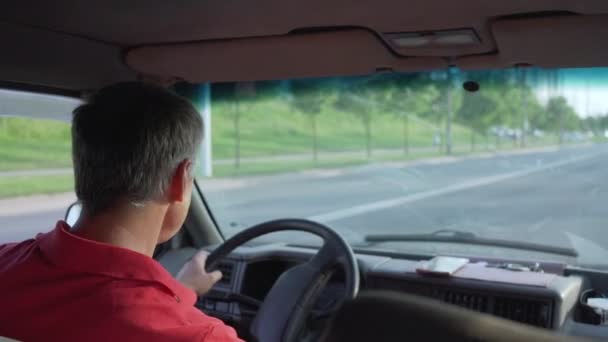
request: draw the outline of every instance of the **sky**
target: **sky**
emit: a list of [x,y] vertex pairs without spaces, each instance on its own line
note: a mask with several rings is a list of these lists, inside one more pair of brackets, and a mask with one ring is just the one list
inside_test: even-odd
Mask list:
[[547,100],[555,94],[563,96],[567,99],[568,103],[573,107],[580,116],[584,117],[589,116],[603,115],[608,113],[608,68],[589,68],[585,69],[564,69],[560,70],[559,75],[560,80],[557,89],[552,90],[548,88],[546,82],[540,81],[538,83],[536,93],[541,103],[546,104]]

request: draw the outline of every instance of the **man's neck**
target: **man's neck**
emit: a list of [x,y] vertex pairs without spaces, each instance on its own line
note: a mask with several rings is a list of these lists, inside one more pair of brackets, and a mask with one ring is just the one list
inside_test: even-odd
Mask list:
[[158,241],[165,211],[150,207],[155,205],[151,203],[144,208],[137,208],[129,204],[111,209],[93,217],[84,216],[73,226],[72,233],[84,238],[132,250],[145,255],[152,256]]

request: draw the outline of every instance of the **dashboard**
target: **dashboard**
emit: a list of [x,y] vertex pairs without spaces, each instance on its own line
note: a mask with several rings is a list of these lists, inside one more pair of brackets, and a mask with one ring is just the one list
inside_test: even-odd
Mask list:
[[[597,338],[608,338],[608,326],[592,320],[580,300],[582,294],[592,290],[598,293],[608,293],[608,273],[567,267],[556,263],[542,263],[535,265],[551,276],[551,280],[542,286],[480,280],[449,277],[431,277],[418,274],[415,269],[421,260],[397,255],[388,256],[372,251],[356,251],[356,255],[361,275],[360,291],[373,290],[388,290],[428,297],[442,302],[569,335]],[[241,336],[247,336],[249,326],[265,296],[270,290],[277,278],[287,269],[308,260],[316,253],[316,249],[279,244],[266,244],[239,247],[219,264],[224,277],[206,296],[198,298],[197,307],[210,315],[217,317],[235,327]],[[340,304],[343,293],[343,271],[337,270],[332,276],[314,308],[312,315],[318,318],[326,317]],[[196,252],[192,247],[165,254],[159,261],[172,272]],[[502,262],[513,262],[519,265],[532,265],[536,263],[517,260],[480,260],[471,261]],[[513,271],[525,276],[524,272]]]

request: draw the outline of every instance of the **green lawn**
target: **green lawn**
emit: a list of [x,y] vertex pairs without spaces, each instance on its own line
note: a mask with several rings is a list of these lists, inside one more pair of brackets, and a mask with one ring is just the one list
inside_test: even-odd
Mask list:
[[[311,119],[292,109],[288,102],[271,99],[263,99],[250,106],[241,106],[240,131],[240,155],[244,157],[304,153],[311,152],[313,139]],[[365,128],[359,119],[351,114],[338,111],[327,105],[317,117],[318,137],[318,146],[320,151],[363,151],[366,147]],[[234,115],[236,110],[234,104],[227,102],[218,102],[212,104],[213,150],[214,158],[234,158],[236,142]],[[373,149],[392,148],[400,148],[403,144],[403,125],[402,120],[389,115],[374,114],[371,126],[372,137],[371,141]],[[443,126],[417,118],[409,120],[409,145],[413,147],[427,147],[432,145],[435,132],[444,130]],[[453,124],[453,143],[467,143],[470,139],[470,130],[458,124]]]
[[46,120],[38,120],[22,118],[6,118],[0,117],[0,171],[15,170],[25,170],[47,168],[56,168],[71,167],[71,154],[70,127],[68,123]]
[[[277,99],[263,99],[250,106],[240,106],[243,113],[240,120],[241,149],[240,153],[242,157],[255,156],[284,155],[311,152],[313,139],[310,118],[294,111],[288,102]],[[0,171],[71,167],[70,144],[70,127],[68,123],[20,118],[0,118]],[[364,151],[366,147],[365,130],[360,120],[350,114],[338,111],[327,105],[317,117],[319,151]],[[234,121],[234,104],[224,102],[216,102],[212,106],[213,156],[217,159],[234,159],[236,145]],[[372,149],[399,148],[403,145],[403,125],[400,119],[387,115],[375,114],[371,124],[372,138]],[[434,133],[443,129],[436,123],[432,123],[413,117],[409,122],[409,144],[413,147],[432,146]],[[470,138],[470,130],[455,123],[453,127],[453,139],[455,144],[468,142]]]
[[55,175],[51,176],[22,176],[0,177],[0,198],[30,195],[35,194],[46,194],[73,191],[74,188],[72,175]]
[[[432,147],[434,134],[444,132],[444,125],[413,117],[409,121],[409,143],[412,153],[406,157],[401,150],[403,146],[403,121],[390,115],[374,114],[371,127],[373,155],[369,161],[365,155],[366,142],[364,126],[356,116],[337,111],[331,106],[325,106],[317,117],[319,158],[315,164],[312,160],[312,134],[310,118],[293,110],[288,102],[278,99],[263,99],[250,106],[240,106],[244,113],[240,118],[241,144],[241,156],[246,157],[303,154],[310,154],[310,160],[259,162],[243,163],[237,170],[232,163],[215,166],[214,173],[215,177],[230,177],[256,174],[288,172],[316,168],[332,168],[363,164],[375,161],[390,160],[400,161],[440,156],[440,147]],[[71,168],[70,125],[64,122],[0,117],[0,171],[63,168]],[[69,191],[73,188],[72,176],[0,176],[0,197]],[[235,149],[234,104],[225,102],[217,102],[212,105],[213,159],[234,159]],[[492,138],[488,141],[479,135],[475,137],[476,145],[471,148],[471,130],[454,122],[452,127],[454,154],[463,155],[495,150],[496,141]],[[529,141],[528,146],[544,146],[557,143],[555,137],[548,137]],[[517,148],[512,141],[501,141],[498,150],[507,150]],[[355,151],[356,155],[340,156],[327,154],[328,152]]]

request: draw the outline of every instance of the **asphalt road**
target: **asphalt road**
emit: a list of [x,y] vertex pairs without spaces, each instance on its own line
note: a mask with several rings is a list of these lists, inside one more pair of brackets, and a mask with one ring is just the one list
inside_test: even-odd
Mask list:
[[[203,181],[201,185],[218,223],[228,235],[259,222],[279,217],[300,217],[321,221],[335,228],[352,241],[360,241],[363,235],[369,233],[421,233],[444,229],[454,229],[472,232],[480,236],[532,242],[575,248],[581,252],[585,262],[593,263],[605,256],[608,261],[608,231],[604,226],[608,218],[608,146],[598,145],[553,151],[411,164],[378,164],[340,170],[315,170],[292,174],[241,179],[233,186],[216,187],[213,180]],[[63,217],[63,208],[9,216],[0,214],[0,241],[20,239],[51,228],[56,220]],[[267,238],[307,243],[308,237],[290,233]]]

